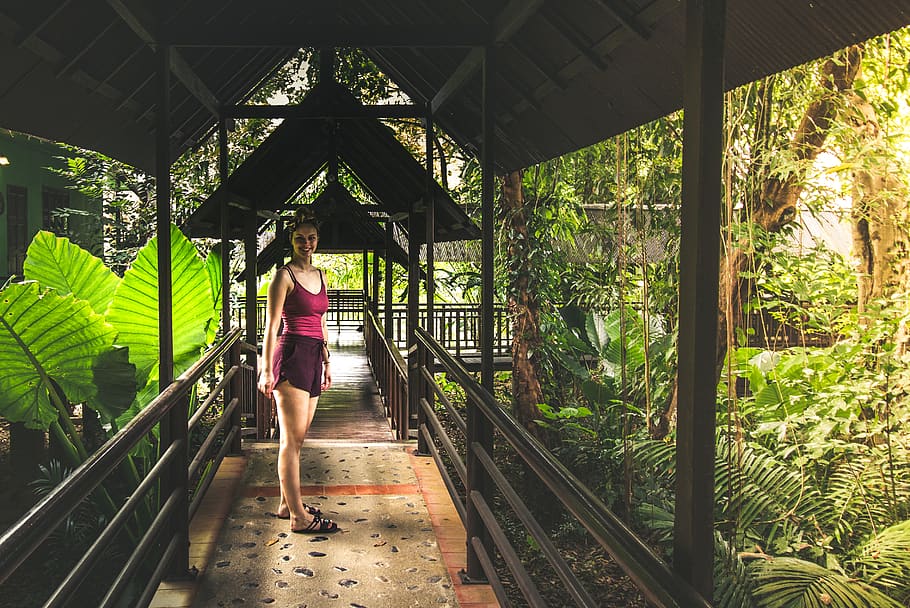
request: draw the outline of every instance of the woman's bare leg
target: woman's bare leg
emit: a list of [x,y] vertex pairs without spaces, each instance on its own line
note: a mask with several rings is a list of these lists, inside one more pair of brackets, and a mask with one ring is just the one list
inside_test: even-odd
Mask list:
[[278,511],[289,509],[292,530],[304,527],[312,521],[312,517],[303,508],[300,490],[300,450],[315,413],[318,397],[310,397],[308,392],[294,387],[285,380],[274,390],[280,427],[280,438],[278,460],[278,473],[281,492],[281,499]]
[[[300,439],[301,446],[311,425],[315,414],[319,397],[309,397],[309,403],[307,407],[308,417],[303,435]],[[287,518],[289,511],[285,494],[282,488],[279,505],[276,511],[276,516],[283,518]],[[279,462],[280,464],[281,452],[279,447]],[[299,465],[298,466],[298,480],[299,478]],[[300,503],[305,504],[302,498]],[[299,391],[305,393],[305,391]],[[299,447],[298,454],[299,455]]]

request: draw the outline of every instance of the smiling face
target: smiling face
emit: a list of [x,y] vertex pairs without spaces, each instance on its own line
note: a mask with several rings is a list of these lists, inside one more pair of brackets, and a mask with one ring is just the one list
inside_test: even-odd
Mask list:
[[306,259],[310,259],[316,249],[318,241],[318,230],[311,224],[307,223],[303,223],[296,228],[290,235],[292,248],[295,256]]

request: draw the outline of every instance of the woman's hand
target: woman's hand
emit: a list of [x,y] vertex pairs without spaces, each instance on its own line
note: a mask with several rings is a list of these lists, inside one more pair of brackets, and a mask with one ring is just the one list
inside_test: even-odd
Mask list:
[[327,362],[325,362],[323,367],[324,369],[323,377],[323,381],[321,386],[321,390],[325,391],[332,387],[331,370],[331,365]]
[[265,395],[270,397],[273,389],[273,384],[274,380],[272,371],[270,369],[260,368],[257,384],[258,390]]

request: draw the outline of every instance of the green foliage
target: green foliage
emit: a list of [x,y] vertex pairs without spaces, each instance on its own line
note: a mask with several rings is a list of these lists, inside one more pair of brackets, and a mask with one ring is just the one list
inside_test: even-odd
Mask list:
[[852,570],[860,573],[864,579],[877,588],[890,593],[904,605],[910,604],[910,535],[910,521],[905,521],[876,532],[857,547],[850,565]]
[[[68,549],[75,547],[87,547],[102,532],[108,523],[108,518],[103,509],[98,506],[93,500],[83,500],[69,516],[51,534],[51,539],[61,547]],[[40,476],[28,484],[38,497],[42,497],[48,494],[70,475],[71,471],[57,460],[51,459],[47,466],[39,465]]]
[[754,597],[758,608],[867,608],[872,605],[878,608],[901,608],[899,603],[868,585],[808,561],[786,557],[760,561],[750,568],[750,575],[754,580]]
[[[52,429],[61,441],[71,442],[68,452],[72,458],[85,458],[85,452],[69,421],[68,403],[81,403],[99,412],[116,430],[157,395],[158,337],[157,242],[150,242],[121,281],[90,254],[63,239],[41,231],[30,246],[25,266],[31,276],[42,280],[10,284],[0,292],[0,334],[2,366],[0,373],[0,415],[12,421],[21,422],[32,428]],[[220,284],[220,264],[214,255],[206,268],[191,243],[172,226],[172,271],[174,302],[174,345],[176,374],[196,360],[207,338],[206,331],[217,312],[213,298],[215,284]],[[93,306],[107,311],[107,318],[93,310]]]
[[773,234],[765,234],[753,229],[747,236],[756,250],[756,270],[743,273],[743,278],[750,279],[755,291],[746,311],[766,311],[783,326],[794,328],[802,335],[828,336],[832,340],[857,321],[852,307],[856,304],[856,282],[855,271],[845,257],[819,243],[804,251],[794,251],[788,230]]
[[[136,260],[124,276],[115,293],[108,315],[109,322],[117,329],[120,342],[130,346],[130,359],[136,366],[140,387],[158,380],[157,369],[159,360],[158,313],[158,245],[155,237],[141,250]],[[171,272],[172,278],[174,375],[178,375],[197,359],[206,340],[206,329],[214,309],[209,275],[195,248],[176,227],[171,226]]]
[[585,407],[560,407],[556,409],[546,404],[541,403],[537,405],[538,409],[543,416],[543,420],[536,420],[537,424],[545,428],[551,428],[558,429],[564,434],[568,435],[577,432],[584,435],[596,436],[596,431],[586,426],[583,421],[590,417],[593,412],[589,409]]
[[61,297],[72,293],[78,298],[88,301],[93,311],[101,315],[105,314],[120,279],[103,264],[101,260],[64,238],[59,238],[47,231],[39,231],[33,239],[27,251],[27,256],[23,265],[25,278],[29,280],[33,280],[45,287],[54,289]]
[[214,342],[216,335],[220,328],[222,301],[223,303],[223,287],[221,247],[220,244],[210,251],[204,262],[207,276],[209,280],[209,284],[213,305],[213,310],[207,326],[206,333],[205,344],[210,344]]
[[57,386],[64,391],[67,398],[76,402],[90,399],[96,395],[97,388],[93,381],[93,366],[101,354],[112,347],[117,331],[100,316],[93,312],[88,302],[70,295],[60,296],[52,290],[42,290],[35,281],[8,285],[0,294],[0,416],[15,422],[23,422],[28,428],[45,429],[59,416],[61,403],[53,404],[51,395],[57,394]]

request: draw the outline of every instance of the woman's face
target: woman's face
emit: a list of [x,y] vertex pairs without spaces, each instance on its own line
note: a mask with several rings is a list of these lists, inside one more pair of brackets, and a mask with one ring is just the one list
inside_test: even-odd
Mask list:
[[316,249],[318,241],[318,233],[315,227],[310,224],[301,224],[291,235],[291,242],[294,253],[301,256],[307,257],[312,256]]

